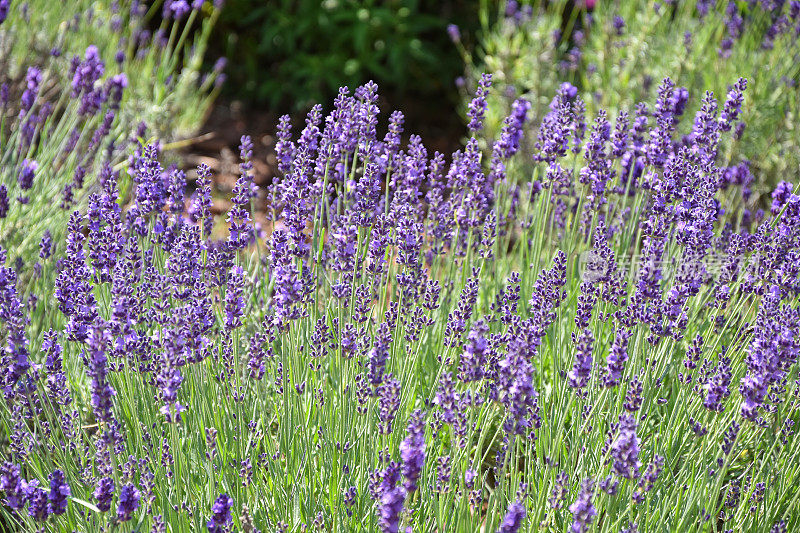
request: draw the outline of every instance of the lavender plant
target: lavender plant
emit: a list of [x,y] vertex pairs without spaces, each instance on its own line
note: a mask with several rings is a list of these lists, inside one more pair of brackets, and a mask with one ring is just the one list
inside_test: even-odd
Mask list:
[[[88,191],[101,189],[94,181],[104,163],[120,169],[130,151],[128,145],[139,137],[155,136],[170,143],[196,130],[225,76],[217,70],[201,78],[200,68],[208,36],[219,10],[209,2],[184,2],[169,0],[163,6],[163,23],[153,35],[147,27],[156,10],[139,2],[48,2],[6,3],[6,16],[0,25],[0,55],[3,74],[0,78],[0,138],[3,166],[0,176],[0,238],[15,260],[31,261],[38,252],[38,243],[47,229],[60,245],[69,213],[76,207],[85,208]],[[129,186],[123,182],[123,201]],[[22,275],[30,280],[31,271]]]
[[[770,213],[736,209],[743,190],[715,161],[740,97],[734,89],[720,105],[712,94],[705,95],[691,137],[676,141],[680,118],[672,80],[663,80],[655,106],[642,105],[635,120],[599,112],[585,135],[568,88],[560,89],[535,134],[524,101],[517,104],[485,160],[478,145],[492,79],[487,75],[469,109],[471,137],[451,157],[428,152],[418,135],[402,144],[403,114],[391,114],[387,134],[379,139],[376,84],[340,91],[330,115],[315,106],[297,136],[287,116],[280,120],[276,158],[282,174],[263,195],[253,187],[250,139],[242,138],[241,166],[224,241],[210,237],[209,170],[200,166],[198,190],[187,199],[183,171],[162,167],[155,143],[137,147],[126,170],[135,187],[131,204],[120,207],[120,173],[106,166],[99,191],[70,216],[64,253],[42,260],[57,273],[54,285],[23,292],[11,265],[0,267],[0,316],[4,346],[2,428],[8,437],[0,479],[6,523],[25,530],[284,531],[584,531],[789,530],[798,527],[798,402],[800,197],[788,182],[775,190]],[[521,176],[520,146],[527,134],[537,139],[533,175]],[[258,202],[272,215],[267,231],[254,227],[251,211]]]
[[[534,121],[547,114],[548,98],[562,82],[572,83],[590,115],[604,109],[612,113],[626,111],[633,117],[635,103],[653,98],[659,81],[669,75],[680,89],[674,98],[685,103],[686,95],[710,90],[719,95],[726,94],[738,77],[748,78],[748,98],[741,110],[742,118],[731,125],[734,135],[723,138],[719,153],[720,165],[746,164],[764,178],[756,187],[756,197],[770,192],[788,173],[794,173],[800,164],[800,137],[794,124],[800,111],[800,69],[800,4],[793,2],[738,2],[734,1],[660,2],[639,3],[633,2],[537,2],[527,3],[511,0],[501,5],[494,24],[485,27],[474,52],[457,43],[466,61],[466,80],[462,82],[465,104],[482,71],[492,72],[501,89],[495,93],[487,126],[493,134],[498,134],[514,100],[521,97],[531,101]],[[698,110],[699,98],[683,112],[691,114]],[[680,133],[688,134],[692,125],[687,122]],[[488,19],[490,8],[485,7],[484,19]]]

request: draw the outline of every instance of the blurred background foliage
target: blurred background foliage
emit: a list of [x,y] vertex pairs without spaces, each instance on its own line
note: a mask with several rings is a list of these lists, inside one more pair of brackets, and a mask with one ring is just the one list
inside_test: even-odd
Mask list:
[[356,86],[372,79],[381,85],[381,92],[393,108],[399,108],[411,101],[439,107],[444,100],[454,104],[458,98],[454,81],[463,71],[462,59],[447,36],[446,28],[449,23],[456,23],[467,29],[477,29],[478,0],[441,1],[435,0],[227,0],[211,46],[220,54],[236,59],[228,64],[226,97],[240,100],[247,106],[267,107],[276,112],[305,110],[315,103],[331,101],[341,86]]

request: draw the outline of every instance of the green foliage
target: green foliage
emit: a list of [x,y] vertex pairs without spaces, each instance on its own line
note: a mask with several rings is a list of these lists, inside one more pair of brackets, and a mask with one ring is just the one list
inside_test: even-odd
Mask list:
[[[223,241],[201,240],[205,220],[186,218],[171,198],[186,178],[155,165],[150,181],[138,174],[136,202],[162,198],[140,225],[116,224],[112,211],[75,217],[67,266],[53,291],[56,256],[43,261],[43,276],[34,301],[25,321],[0,322],[7,339],[23,328],[35,366],[0,407],[0,432],[14,438],[13,460],[21,465],[23,478],[43,484],[55,469],[64,470],[73,496],[65,514],[47,518],[56,531],[153,530],[160,519],[174,532],[203,531],[220,493],[232,498],[231,529],[246,532],[250,520],[264,531],[394,531],[379,521],[386,502],[375,489],[389,460],[407,462],[403,445],[414,410],[425,409],[424,455],[416,489],[404,496],[401,524],[417,531],[496,532],[510,503],[520,499],[528,515],[516,531],[619,531],[636,523],[640,531],[763,531],[784,519],[789,532],[799,527],[800,441],[791,429],[798,422],[797,365],[797,272],[789,264],[798,251],[798,197],[750,236],[742,223],[727,227],[714,200],[730,213],[727,191],[716,190],[715,168],[696,170],[697,186],[687,186],[668,202],[651,187],[609,192],[598,202],[579,175],[585,153],[536,166],[528,181],[520,154],[506,162],[510,179],[494,183],[491,207],[471,198],[487,180],[472,139],[449,169],[431,161],[430,173],[413,182],[430,160],[419,145],[394,160],[354,117],[371,118],[363,102],[345,101],[344,121],[317,119],[355,142],[332,158],[315,131],[298,138],[282,183],[268,193],[280,229],[236,253],[241,232]],[[752,376],[751,356],[760,346],[786,345],[786,365],[754,423],[741,417],[743,377]],[[139,487],[142,501],[129,522],[120,523],[115,507],[99,512],[95,481],[104,476]],[[621,439],[620,414],[636,419],[636,475],[619,476],[612,446]],[[114,258],[114,279],[102,279],[103,258],[95,254],[108,232],[121,236],[126,252]],[[589,528],[575,527],[580,485],[588,477],[597,482],[590,494],[597,515]],[[576,390],[568,381],[587,333],[594,341],[587,382]],[[688,241],[685,221],[671,215],[684,202],[704,201],[689,218],[699,225],[710,219],[703,239]],[[0,516],[22,531],[38,527],[33,517],[1,506]],[[700,253],[711,266],[722,259],[736,271],[729,276],[706,276],[695,262]],[[611,347],[620,331],[630,332],[630,342],[616,348],[619,377],[609,385]],[[370,162],[395,160],[377,180],[388,185],[374,197]],[[92,313],[64,315],[58,307],[71,298],[87,301]],[[710,379],[726,380],[719,405],[709,407]],[[107,368],[102,378],[113,391],[106,413],[94,398],[104,391],[98,370]],[[474,183],[466,179],[458,158],[476,162]],[[52,328],[63,353],[45,344],[41,333]],[[755,244],[744,251],[736,248],[731,229]],[[248,160],[236,188],[249,191]],[[93,336],[86,340],[74,335],[87,320]],[[608,158],[611,173],[624,173],[620,158]],[[563,164],[566,186],[548,178]],[[670,171],[647,166],[657,183]],[[387,400],[390,378],[397,388],[396,404]],[[307,209],[295,226],[283,216]],[[12,279],[4,301],[17,302]],[[181,420],[164,418],[180,403]],[[435,192],[417,203],[420,188]],[[586,257],[604,258],[590,270]],[[478,217],[486,206],[492,211],[482,223]],[[244,218],[236,207],[225,218]],[[697,280],[695,293],[680,292]],[[463,377],[479,368],[481,378]],[[652,209],[662,199],[668,209]]]
[[[231,80],[228,89],[234,96],[276,107],[306,108],[315,102],[331,100],[340,86],[352,86],[374,79],[390,92],[424,94],[440,93],[451,84],[460,69],[458,58],[447,41],[445,26],[454,15],[450,3],[421,0],[288,0],[251,2],[242,0],[231,0],[222,15],[218,33],[226,39],[220,46],[229,57],[235,57],[228,70]],[[459,12],[473,2],[455,2],[455,11]]]

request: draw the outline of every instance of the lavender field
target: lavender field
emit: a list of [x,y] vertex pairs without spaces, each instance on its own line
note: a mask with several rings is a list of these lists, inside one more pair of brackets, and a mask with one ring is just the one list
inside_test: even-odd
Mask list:
[[[797,131],[800,2],[602,3],[572,15],[562,4],[502,3],[482,34],[484,50],[541,32],[561,31],[553,52],[601,56],[602,26],[621,39],[654,12],[688,28],[723,16],[706,35],[709,64],[722,65],[742,45],[786,68],[778,84],[752,61],[714,87],[684,87],[703,66],[689,61],[653,82],[651,99],[629,101],[646,89],[605,82],[603,98],[594,98],[591,74],[541,52],[534,64],[553,63],[538,89],[508,90],[521,74],[468,50],[459,27],[449,26],[450,37],[470,59],[459,85],[466,96],[460,112],[466,127],[453,153],[439,153],[408,128],[403,112],[383,108],[377,80],[340,90],[334,100],[313,106],[303,118],[284,114],[274,127],[274,177],[257,184],[257,139],[240,138],[237,177],[220,213],[219,171],[205,162],[194,168],[175,151],[198,129],[224,81],[224,61],[204,62],[210,31],[224,7],[220,1],[80,2],[83,17],[72,6],[0,1],[0,51],[4,68],[0,113],[0,530],[86,532],[623,532],[800,531],[800,374],[800,200]],[[560,7],[569,26],[547,21]],[[25,21],[42,21],[36,32]]]

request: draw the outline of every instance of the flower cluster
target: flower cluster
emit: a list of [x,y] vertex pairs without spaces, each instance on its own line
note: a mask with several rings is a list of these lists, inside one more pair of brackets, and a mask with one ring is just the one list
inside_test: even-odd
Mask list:
[[[63,241],[48,233],[34,256],[44,283],[22,286],[16,265],[0,250],[0,334],[5,435],[0,483],[4,518],[25,528],[115,528],[124,523],[161,531],[302,530],[413,530],[518,532],[533,529],[695,529],[712,519],[721,527],[745,530],[761,523],[764,506],[775,521],[788,518],[798,476],[788,465],[800,448],[794,434],[800,388],[796,382],[800,337],[800,198],[788,184],[774,191],[775,212],[746,213],[738,208],[746,183],[725,179],[718,148],[740,106],[745,83],[736,83],[720,113],[714,95],[706,94],[688,136],[677,138],[691,97],[664,79],[654,107],[638,106],[635,117],[599,113],[589,129],[576,87],[562,85],[540,130],[531,132],[528,101],[517,100],[498,139],[486,144],[476,137],[486,110],[487,76],[468,112],[474,125],[464,147],[449,157],[428,150],[416,134],[403,145],[403,115],[394,112],[386,136],[380,139],[376,84],[340,91],[328,116],[315,106],[295,137],[288,117],[281,118],[277,159],[281,175],[262,191],[252,184],[252,141],[244,136],[230,211],[215,221],[210,196],[211,171],[201,165],[193,191],[183,170],[163,164],[158,143],[138,143],[123,174],[104,164],[85,208],[73,211]],[[91,53],[76,65],[79,96],[99,87]],[[184,2],[169,2],[170,17],[191,17]],[[535,156],[522,150],[526,137],[539,139]],[[535,170],[531,177],[516,170],[521,158]],[[256,208],[268,218],[263,227],[256,226]]]
[[[28,235],[39,237],[48,229],[59,243],[71,211],[86,206],[90,194],[103,186],[92,181],[104,166],[119,166],[139,139],[155,134],[167,140],[190,133],[197,127],[213,96],[212,88],[222,74],[215,70],[201,80],[199,70],[208,35],[218,11],[209,0],[192,2],[194,17],[164,21],[163,27],[154,32],[146,4],[137,0],[124,2],[104,2],[94,8],[76,12],[74,3],[46,2],[32,6],[24,2],[0,2],[0,21],[3,25],[4,67],[0,80],[0,97],[3,168],[0,183],[0,239],[14,259],[29,256],[36,243]],[[32,280],[28,273],[19,274],[25,284]]]

